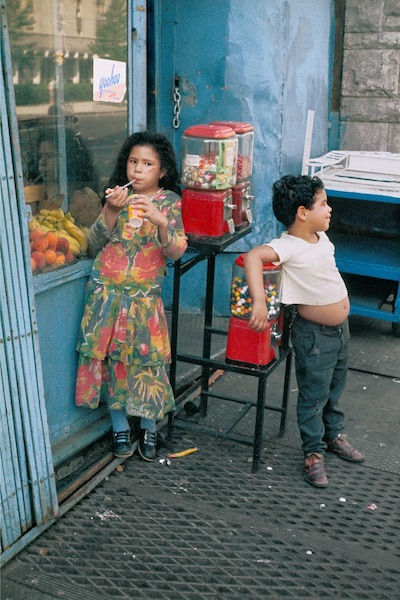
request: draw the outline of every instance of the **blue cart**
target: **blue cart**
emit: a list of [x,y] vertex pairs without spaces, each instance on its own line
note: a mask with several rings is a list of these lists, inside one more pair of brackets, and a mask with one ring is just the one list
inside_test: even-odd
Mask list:
[[400,300],[399,295],[400,273],[400,154],[380,152],[332,151],[321,157],[307,160],[308,175],[318,175],[323,180],[330,204],[333,209],[329,235],[335,245],[337,264],[349,289],[351,304],[351,313],[367,317],[391,322],[394,336],[400,336]]

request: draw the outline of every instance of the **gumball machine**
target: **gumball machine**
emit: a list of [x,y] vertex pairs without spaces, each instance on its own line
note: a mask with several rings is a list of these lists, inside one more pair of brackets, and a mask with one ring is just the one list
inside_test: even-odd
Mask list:
[[231,189],[214,191],[201,190],[197,190],[190,188],[184,188],[182,195],[182,216],[185,232],[196,236],[215,237],[220,237],[227,233],[233,234],[235,231],[234,221],[232,217],[232,212],[234,209],[232,191]]
[[181,182],[185,187],[182,196],[182,214],[185,231],[189,234],[213,237],[219,237],[228,232],[233,234],[236,228],[233,219],[232,187],[236,184],[237,171],[238,139],[234,130],[227,126],[207,125],[195,125],[187,129],[182,137],[181,152]]
[[251,184],[249,179],[248,181],[238,182],[232,189],[232,198],[234,207],[233,212],[233,220],[235,225],[235,229],[237,229],[253,222],[251,207],[251,202],[254,197],[251,193]]
[[279,348],[282,338],[283,314],[280,309],[280,287],[281,267],[269,262],[263,265],[263,277],[266,303],[268,311],[268,325],[263,331],[258,332],[249,327],[249,320],[252,310],[252,300],[246,280],[244,270],[244,253],[235,260],[232,271],[231,298],[230,302],[231,318],[230,316],[226,353],[226,362],[252,366],[265,366],[279,357]]
[[250,123],[233,121],[215,121],[210,124],[218,126],[227,126],[233,129],[238,137],[238,148],[237,171],[236,184],[232,187],[233,203],[236,207],[233,211],[233,218],[236,230],[248,223],[252,223],[251,202],[253,198],[250,191],[253,162],[254,138],[254,128]]

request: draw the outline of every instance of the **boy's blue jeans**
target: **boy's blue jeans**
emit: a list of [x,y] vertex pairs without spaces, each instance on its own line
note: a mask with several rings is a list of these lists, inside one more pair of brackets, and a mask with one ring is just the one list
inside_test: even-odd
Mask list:
[[297,315],[292,325],[291,337],[295,355],[295,365],[298,390],[297,417],[302,443],[302,448],[305,456],[312,452],[324,454],[327,447],[325,440],[334,439],[343,429],[344,414],[339,408],[338,404],[346,383],[350,336],[348,320],[338,326],[323,326],[305,319]]

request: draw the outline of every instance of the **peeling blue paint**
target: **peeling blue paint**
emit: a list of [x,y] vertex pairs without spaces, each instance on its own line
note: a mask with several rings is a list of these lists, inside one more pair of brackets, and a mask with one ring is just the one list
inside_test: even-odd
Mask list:
[[[332,14],[332,1],[286,0],[203,0],[199,3],[195,0],[176,1],[177,12],[174,34],[174,68],[182,80],[182,101],[179,130],[173,132],[171,128],[171,105],[166,98],[159,103],[159,127],[173,138],[179,156],[181,136],[186,128],[197,123],[207,123],[213,120],[251,121],[255,128],[254,166],[252,181],[252,190],[255,197],[253,208],[254,221],[252,234],[231,247],[227,253],[245,251],[272,238],[280,227],[276,222],[271,209],[271,185],[283,174],[301,171],[307,114],[308,109],[315,110],[312,155],[317,156],[326,152],[328,147],[328,123]],[[230,281],[229,265],[234,261],[234,255],[221,260],[219,280],[225,281],[216,295],[216,306],[225,306],[224,298]],[[185,289],[185,300],[190,308],[197,304],[198,291]],[[161,79],[168,76],[168,65],[161,72]],[[175,0],[165,0],[164,7],[171,7]]]

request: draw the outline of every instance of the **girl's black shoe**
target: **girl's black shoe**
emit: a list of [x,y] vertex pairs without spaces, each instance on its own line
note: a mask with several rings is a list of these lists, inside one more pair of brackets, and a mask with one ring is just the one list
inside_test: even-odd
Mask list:
[[157,434],[156,432],[152,432],[147,429],[140,429],[140,437],[139,444],[138,448],[140,456],[146,461],[150,462],[155,461],[156,457]]
[[134,452],[130,439],[130,430],[125,430],[127,431],[113,432],[113,436],[112,451],[115,457],[127,457],[132,456]]

